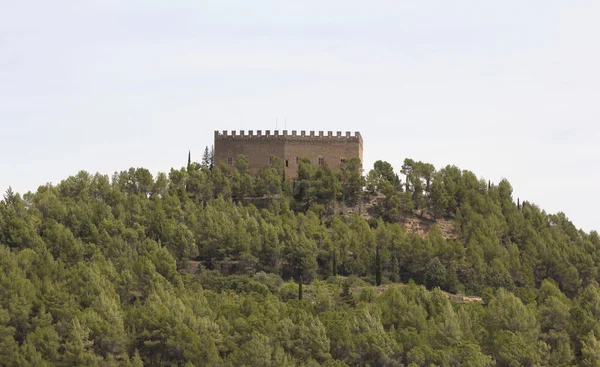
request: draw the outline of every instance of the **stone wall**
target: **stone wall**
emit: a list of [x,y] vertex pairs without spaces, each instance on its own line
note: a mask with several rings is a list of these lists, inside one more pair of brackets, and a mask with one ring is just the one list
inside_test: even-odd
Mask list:
[[235,165],[235,157],[239,154],[243,154],[248,157],[250,169],[253,174],[269,166],[270,158],[276,156],[281,158],[286,166],[286,177],[293,178],[297,177],[298,159],[304,157],[310,158],[313,164],[318,165],[321,158],[331,169],[338,170],[342,160],[357,157],[362,161],[363,141],[359,132],[351,133],[318,132],[294,131],[274,131],[272,135],[270,130],[263,131],[257,131],[239,132],[215,131],[215,139],[214,150],[216,162],[222,161]]

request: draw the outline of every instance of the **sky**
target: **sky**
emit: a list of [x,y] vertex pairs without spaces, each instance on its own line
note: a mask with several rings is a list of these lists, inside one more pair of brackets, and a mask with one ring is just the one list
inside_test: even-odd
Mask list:
[[214,130],[291,130],[360,131],[364,141],[364,164],[367,171],[377,159],[389,161],[398,170],[406,157],[434,164],[438,169],[452,164],[493,182],[508,178],[514,189],[514,198],[534,202],[549,213],[564,212],[579,229],[600,230],[600,145],[600,50],[598,46],[600,1],[499,1],[272,1],[113,1],[0,1],[0,192],[10,187],[22,194],[48,182],[55,184],[81,170],[110,174],[133,167],[145,167],[155,173],[186,165],[188,151],[199,161],[205,146],[213,144]]

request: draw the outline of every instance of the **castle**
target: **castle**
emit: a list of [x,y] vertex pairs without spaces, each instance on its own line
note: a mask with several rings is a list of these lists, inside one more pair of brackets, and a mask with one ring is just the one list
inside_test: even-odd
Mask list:
[[263,134],[261,130],[255,132],[251,130],[246,134],[243,130],[238,134],[234,131],[214,132],[214,158],[215,162],[223,161],[232,167],[235,163],[235,159],[238,154],[242,154],[248,157],[249,168],[252,174],[256,174],[259,170],[268,167],[274,157],[279,157],[284,163],[286,178],[296,178],[300,158],[309,158],[313,164],[318,165],[326,164],[330,169],[339,170],[340,166],[346,159],[355,158],[363,159],[363,141],[359,131],[352,134],[346,131],[345,135],[338,131],[335,136],[331,131],[326,133],[322,131],[317,132],[311,131],[307,134],[301,130],[299,135],[294,129],[290,135],[287,130],[281,131],[275,130],[273,135],[269,129]]

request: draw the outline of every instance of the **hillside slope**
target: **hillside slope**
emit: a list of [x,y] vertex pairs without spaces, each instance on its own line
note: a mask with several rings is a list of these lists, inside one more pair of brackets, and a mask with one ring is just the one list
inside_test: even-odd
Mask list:
[[[234,168],[221,164],[210,167],[196,164],[153,177],[146,169],[132,169],[109,176],[81,172],[55,185],[43,185],[34,193],[6,192],[0,204],[0,361],[6,365],[168,366],[172,365],[251,366],[412,366],[429,365],[452,366],[541,366],[596,365],[600,357],[600,239],[597,233],[578,231],[563,213],[547,214],[532,203],[515,204],[508,181],[493,184],[477,179],[473,173],[450,166],[438,170],[424,163],[407,160],[401,170],[402,182],[389,164],[378,161],[364,178],[355,162],[347,162],[339,173],[302,162],[297,183],[283,180],[278,163],[252,178],[240,156]],[[366,200],[372,203],[367,217],[361,212],[339,212],[341,207],[353,208]],[[260,205],[244,204],[249,197],[271,198]]]

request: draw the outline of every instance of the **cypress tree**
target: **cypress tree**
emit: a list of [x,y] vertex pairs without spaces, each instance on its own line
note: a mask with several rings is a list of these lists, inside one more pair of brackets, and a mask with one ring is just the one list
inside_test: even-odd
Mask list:
[[381,275],[382,277],[381,270],[381,261],[379,251],[379,246],[377,246],[376,251],[376,260],[375,258],[376,264],[375,275],[376,285],[379,286],[381,285]]
[[354,306],[354,298],[350,289],[350,286],[347,280],[343,282],[343,289],[341,295],[342,300],[346,303],[351,306]]
[[188,156],[187,169],[189,170],[191,166],[191,150],[188,151]]
[[332,267],[332,274],[333,276],[337,276],[337,263],[336,254],[334,250],[333,254]]
[[302,277],[300,276],[299,282],[298,299],[299,300],[301,301],[303,298],[303,286]]
[[392,272],[391,279],[394,282],[398,282],[400,279],[400,272],[399,263],[398,259],[396,255],[393,255],[392,258],[392,267],[391,274]]
[[206,146],[202,157],[202,167],[205,168],[210,168],[211,166],[211,154],[209,150],[208,146]]

